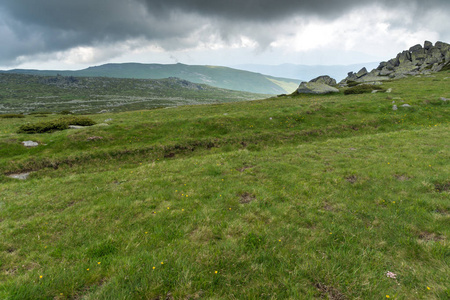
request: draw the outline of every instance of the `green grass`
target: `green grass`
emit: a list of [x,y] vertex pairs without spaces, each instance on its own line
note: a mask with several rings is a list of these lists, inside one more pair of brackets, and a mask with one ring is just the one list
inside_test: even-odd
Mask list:
[[[409,78],[382,84],[391,94],[336,95],[316,96],[308,95],[290,96],[258,101],[196,106],[89,116],[99,124],[110,118],[109,125],[31,135],[15,133],[22,124],[37,121],[32,115],[22,119],[0,119],[0,169],[2,174],[33,170],[28,180],[19,181],[0,174],[0,299],[311,299],[315,298],[344,299],[395,299],[448,299],[450,295],[450,210],[449,195],[450,177],[449,160],[450,104],[438,99],[449,96],[447,73],[442,72],[431,78]],[[28,149],[20,145],[21,140],[39,141],[39,147]],[[386,277],[388,270],[398,275],[396,279]],[[396,112],[392,110],[393,101],[401,105]],[[412,108],[401,108],[402,103],[410,104]],[[47,115],[50,121],[61,116]]]

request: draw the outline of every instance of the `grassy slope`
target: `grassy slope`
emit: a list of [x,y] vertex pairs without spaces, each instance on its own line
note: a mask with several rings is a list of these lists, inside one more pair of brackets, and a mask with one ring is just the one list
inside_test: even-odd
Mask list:
[[260,99],[268,96],[265,95],[221,89],[206,85],[192,83],[175,78],[155,80],[143,80],[135,79],[67,77],[60,76],[56,77],[15,74],[0,74],[0,113],[20,113],[38,111],[58,112],[68,110],[79,113],[92,113],[106,110],[114,112],[175,106],[180,105],[231,102],[246,100]]
[[[292,93],[298,86],[301,81],[293,79],[271,77],[257,73],[239,70],[226,67],[176,64],[163,65],[157,64],[123,63],[125,64],[108,64],[77,71],[48,71],[26,70],[13,70],[13,72],[17,72],[29,74],[48,75],[54,75],[59,74],[67,76],[106,77],[125,78],[150,79],[159,79],[171,77],[176,77],[187,80],[192,82],[206,84],[220,88],[250,92],[254,93],[271,94]],[[271,78],[275,79],[276,81],[271,80]]]
[[[99,122],[112,117],[111,126],[38,135],[19,135],[14,133],[22,122],[36,122],[31,115],[21,119],[0,119],[0,169],[2,173],[24,169],[38,169],[27,182],[0,177],[0,298],[15,299],[81,298],[90,299],[176,298],[301,299],[320,297],[335,299],[378,299],[387,297],[402,299],[447,299],[450,295],[450,247],[449,158],[450,103],[441,101],[438,97],[449,97],[447,72],[432,78],[411,78],[384,84],[394,89],[391,94],[312,96],[289,97],[243,103],[181,107],[170,109],[92,116]],[[31,139],[46,145],[26,150],[18,142]],[[410,103],[414,108],[392,111],[392,101]],[[387,278],[386,271],[397,273],[397,279]],[[103,140],[87,141],[89,136],[102,136]]]

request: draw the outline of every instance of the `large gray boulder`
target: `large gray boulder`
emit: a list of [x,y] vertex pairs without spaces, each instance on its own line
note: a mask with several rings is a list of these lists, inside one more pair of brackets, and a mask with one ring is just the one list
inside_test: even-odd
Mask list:
[[309,82],[313,82],[320,83],[328,85],[333,86],[337,84],[336,80],[327,75],[322,75],[324,76],[320,76],[309,81]]
[[339,90],[338,89],[322,83],[314,82],[302,82],[298,88],[296,93],[303,94],[325,94],[339,92]]
[[419,44],[416,45],[411,47],[410,46],[409,52],[414,52],[414,51],[422,49],[422,46]]
[[359,78],[363,76],[368,74],[368,72],[366,68],[364,67],[359,71],[357,72],[356,76]]

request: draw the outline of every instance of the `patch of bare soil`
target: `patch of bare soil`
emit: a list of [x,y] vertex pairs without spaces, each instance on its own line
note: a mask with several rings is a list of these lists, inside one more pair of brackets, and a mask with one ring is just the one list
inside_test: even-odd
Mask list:
[[320,283],[316,283],[315,286],[321,293],[322,294],[321,298],[326,298],[330,300],[343,300],[347,299],[345,295],[343,294],[337,289],[331,286],[327,286],[327,285]]
[[450,182],[446,182],[448,183],[439,183],[435,184],[435,190],[440,193],[445,192],[450,192]]
[[256,199],[256,196],[250,193],[246,192],[241,194],[240,195],[240,203],[242,204],[246,204],[251,202]]
[[358,176],[352,175],[345,178],[348,182],[349,182],[353,184],[356,182],[357,182],[358,178],[356,177]]
[[432,241],[437,242],[444,240],[444,236],[434,233],[426,231],[424,231],[419,234],[419,239],[426,242]]

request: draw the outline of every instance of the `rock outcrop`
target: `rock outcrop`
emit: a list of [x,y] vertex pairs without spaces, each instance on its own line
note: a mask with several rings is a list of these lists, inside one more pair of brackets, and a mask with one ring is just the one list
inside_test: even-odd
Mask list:
[[393,79],[399,79],[407,76],[423,74],[428,74],[440,71],[446,64],[450,63],[450,44],[438,41],[434,46],[431,42],[425,40],[423,48],[420,44],[411,47],[407,50],[400,53],[394,58],[386,62],[381,62],[377,68],[369,72],[364,68],[356,73],[350,72],[346,78],[339,83],[344,87],[350,81],[365,83],[378,83],[384,80]]
[[335,79],[331,78],[330,76],[324,75],[325,76],[320,76],[311,80],[308,82],[302,82],[298,88],[296,92],[300,94],[324,94],[338,92],[340,91],[337,88],[333,87],[337,84]]

